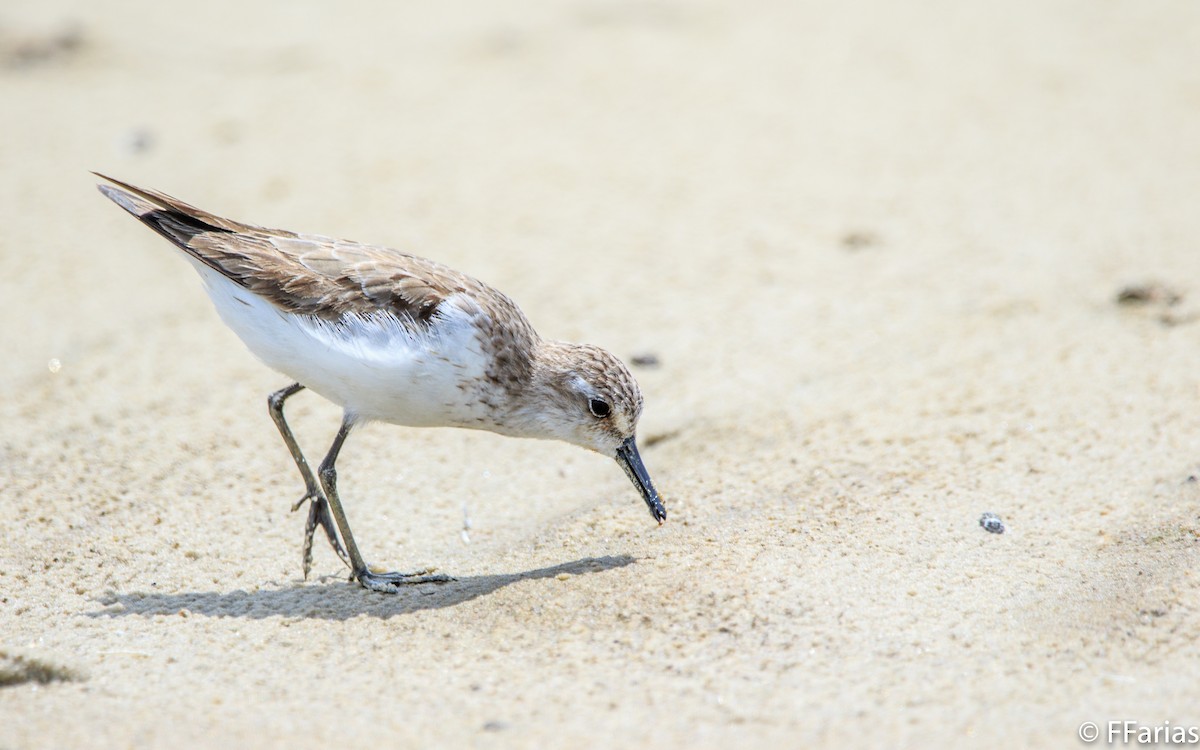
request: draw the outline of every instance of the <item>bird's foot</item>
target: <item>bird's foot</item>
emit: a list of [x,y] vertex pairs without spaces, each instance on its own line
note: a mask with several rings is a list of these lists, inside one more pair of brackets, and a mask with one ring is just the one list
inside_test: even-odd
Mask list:
[[305,535],[302,552],[304,578],[307,579],[312,567],[313,557],[312,550],[315,531],[318,525],[322,528],[335,552],[347,566],[351,567],[349,557],[339,540],[334,522],[330,512],[328,502],[320,490],[313,486],[309,486],[305,495],[293,505],[292,512],[297,511],[306,501],[311,501],[305,528]]
[[434,574],[428,569],[414,573],[376,572],[366,569],[352,575],[350,580],[357,580],[364,588],[374,591],[385,593],[396,593],[404,586],[427,583],[443,583],[455,581],[453,577],[442,574]]

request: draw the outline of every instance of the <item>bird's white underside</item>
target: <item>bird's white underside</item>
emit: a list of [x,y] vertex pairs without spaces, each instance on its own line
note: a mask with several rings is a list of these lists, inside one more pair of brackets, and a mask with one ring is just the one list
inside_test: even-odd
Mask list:
[[195,259],[188,258],[204,280],[207,291],[222,319],[263,363],[302,384],[360,418],[411,426],[445,426],[484,427],[492,418],[479,399],[478,384],[484,382],[487,363],[470,310],[474,305],[467,300],[447,299],[428,326],[409,326],[389,315],[351,316],[336,324],[310,316],[288,313]]

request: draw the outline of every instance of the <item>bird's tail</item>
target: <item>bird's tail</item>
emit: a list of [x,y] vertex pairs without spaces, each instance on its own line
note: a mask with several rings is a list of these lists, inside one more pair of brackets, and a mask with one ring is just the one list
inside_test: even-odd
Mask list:
[[99,173],[92,173],[112,183],[117,187],[101,184],[97,186],[100,192],[131,214],[185,251],[191,252],[189,244],[196,235],[212,232],[226,233],[239,231],[242,227],[235,222],[218,217],[165,194],[155,191],[136,187]]

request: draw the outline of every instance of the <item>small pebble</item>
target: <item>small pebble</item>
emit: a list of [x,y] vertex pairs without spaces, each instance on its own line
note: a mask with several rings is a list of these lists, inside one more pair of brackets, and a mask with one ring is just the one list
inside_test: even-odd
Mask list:
[[1127,305],[1145,305],[1149,304],[1167,306],[1173,306],[1182,301],[1183,297],[1182,293],[1162,283],[1153,281],[1148,283],[1127,285],[1118,292],[1117,299],[1118,304]]
[[1004,523],[997,514],[990,512],[986,512],[981,515],[979,522],[980,526],[987,531],[994,534],[1000,534],[1004,533],[1005,529]]
[[124,134],[121,139],[120,146],[121,150],[130,154],[139,154],[149,151],[154,145],[155,140],[153,135],[148,129],[137,128],[129,131]]
[[857,251],[867,249],[876,246],[880,243],[879,237],[874,233],[867,231],[853,231],[844,235],[841,242],[844,249],[851,251]]
[[659,367],[661,363],[657,354],[649,352],[633,355],[630,363],[637,367],[652,368]]
[[84,32],[81,27],[72,23],[63,27],[58,31],[43,37],[34,37],[17,42],[12,50],[4,50],[3,61],[10,68],[27,68],[51,62],[57,59],[67,57],[81,50],[85,40]]

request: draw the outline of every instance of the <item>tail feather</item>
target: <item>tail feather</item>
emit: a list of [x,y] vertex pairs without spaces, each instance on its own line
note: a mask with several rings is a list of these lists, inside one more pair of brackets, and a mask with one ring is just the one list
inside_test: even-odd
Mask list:
[[[97,172],[92,173],[98,177],[112,183],[132,198],[140,199],[137,205],[143,204],[160,209],[170,210],[218,228],[234,231],[242,231],[254,228],[244,224],[217,216],[164,193],[146,188],[141,188]],[[111,199],[113,188],[106,186],[97,186]]]
[[93,172],[97,176],[114,183],[117,187],[102,184],[97,186],[101,193],[148,226],[184,250],[189,250],[189,243],[198,235],[211,232],[230,233],[240,230],[239,224],[216,216],[157,191],[138,188],[102,174]]
[[157,208],[155,205],[129,192],[106,185],[100,184],[96,186],[100,192],[136,217],[140,217]]

